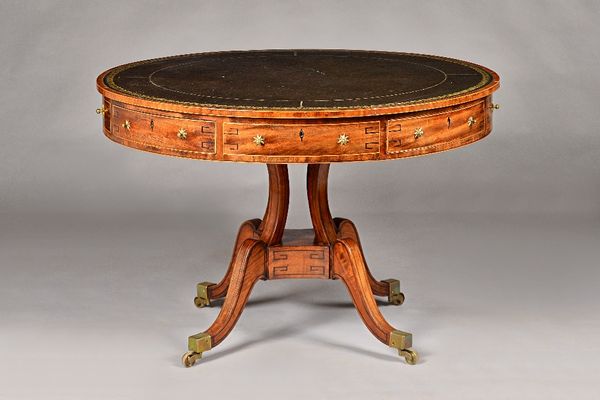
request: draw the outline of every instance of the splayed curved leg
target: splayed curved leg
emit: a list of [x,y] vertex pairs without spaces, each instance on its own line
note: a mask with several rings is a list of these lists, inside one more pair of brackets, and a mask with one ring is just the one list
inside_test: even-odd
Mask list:
[[363,258],[363,263],[367,272],[367,276],[372,293],[377,296],[387,297],[390,304],[396,305],[400,305],[404,302],[405,296],[400,290],[400,281],[396,279],[387,279],[380,281],[374,277],[368,267],[362,248],[356,226],[352,221],[344,218],[335,218],[334,221],[336,228],[338,238],[343,239],[349,238],[355,241],[360,249],[360,253]]
[[233,259],[241,244],[247,239],[252,238],[256,239],[260,238],[266,245],[275,245],[281,242],[287,217],[289,202],[289,182],[287,165],[272,164],[268,164],[267,167],[269,178],[269,193],[267,205],[263,219],[254,219],[246,221],[240,226],[234,248],[233,256],[226,274],[218,284],[210,282],[202,282],[197,284],[197,294],[194,301],[197,307],[211,306],[211,301],[226,296],[232,273]]
[[241,314],[250,294],[252,288],[258,279],[267,279],[267,246],[278,246],[281,242],[287,217],[289,202],[289,185],[287,165],[268,164],[269,182],[269,194],[266,211],[262,221],[258,219],[247,221],[241,225],[234,250],[234,254],[227,273],[219,284],[200,284],[196,304],[210,303],[211,299],[225,296],[225,300],[218,316],[214,323],[205,331],[189,337],[188,342],[189,351],[184,354],[182,361],[186,367],[193,365],[201,356],[203,352],[217,345],[230,333]]
[[338,239],[333,246],[333,279],[340,278],[347,287],[357,310],[361,318],[371,333],[383,343],[397,349],[400,355],[404,357],[409,364],[415,364],[418,359],[417,353],[411,349],[412,343],[412,334],[395,329],[386,321],[378,308],[370,289],[370,284],[367,270],[365,265],[360,247],[353,238]]
[[188,342],[188,351],[184,355],[182,361],[186,367],[193,365],[202,355],[202,353],[218,345],[232,330],[239,318],[247,301],[254,284],[260,279],[266,279],[266,246],[262,241],[254,239],[246,239],[241,245],[237,252],[233,261],[233,269],[227,295],[219,314],[213,324],[205,331],[189,337]]
[[202,282],[197,284],[197,295],[194,300],[195,305],[200,308],[210,306],[212,300],[223,298],[227,293],[233,270],[234,260],[233,258],[238,251],[242,243],[247,239],[257,239],[259,235],[258,230],[261,223],[261,219],[252,219],[242,223],[239,229],[233,251],[233,255],[226,273],[222,280],[217,284],[210,282]]

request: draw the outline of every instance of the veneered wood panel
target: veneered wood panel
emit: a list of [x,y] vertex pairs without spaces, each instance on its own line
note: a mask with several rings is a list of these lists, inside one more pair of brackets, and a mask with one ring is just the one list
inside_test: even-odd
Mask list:
[[215,122],[207,120],[170,117],[162,115],[143,112],[114,105],[111,110],[110,122],[110,131],[112,135],[125,140],[156,147],[158,149],[172,150],[180,152],[185,152],[207,154],[216,154],[215,140]]
[[329,246],[274,246],[269,248],[268,263],[268,279],[310,278],[329,279]]
[[[288,156],[292,155],[306,156],[347,155],[379,154],[379,138],[380,132],[379,121],[369,121],[352,123],[294,124],[241,123],[225,122],[223,128],[223,153],[228,156],[249,155],[278,156]],[[264,140],[264,144],[257,144],[254,139],[258,136]]]
[[485,102],[482,101],[459,108],[394,119],[388,121],[387,128],[386,153],[390,154],[409,153],[423,151],[434,152],[436,147],[442,147],[448,143],[464,137],[476,136],[485,131],[486,123]]

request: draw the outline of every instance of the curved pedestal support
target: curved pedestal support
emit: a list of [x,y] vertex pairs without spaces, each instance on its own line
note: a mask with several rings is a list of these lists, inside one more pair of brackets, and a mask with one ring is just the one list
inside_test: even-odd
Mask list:
[[315,234],[315,244],[333,244],[337,237],[336,229],[329,208],[327,187],[328,183],[329,164],[309,164],[307,168],[307,192],[310,214],[313,227]]
[[289,205],[289,182],[287,165],[269,164],[267,166],[269,178],[269,195],[267,205],[263,219],[254,219],[246,221],[240,226],[233,252],[232,260],[225,275],[219,283],[203,282],[197,284],[197,295],[194,300],[195,305],[200,308],[211,305],[211,300],[213,300],[224,297],[227,293],[229,282],[231,278],[235,256],[240,246],[245,240],[250,238],[259,239],[267,245],[273,245],[280,244],[285,227]]
[[206,331],[189,337],[188,344],[188,353],[184,354],[184,364],[189,367],[200,357],[204,351],[209,350],[217,345],[230,333],[241,314],[255,283],[260,279],[266,279],[266,246],[262,241],[254,239],[246,239],[236,253],[233,263],[233,270],[227,295],[217,318]]
[[403,355],[409,364],[414,364],[417,360],[416,352],[410,348],[412,344],[412,335],[395,329],[386,321],[378,308],[370,289],[369,275],[365,265],[360,247],[355,240],[349,238],[337,240],[333,247],[333,278],[342,280],[347,287],[356,308],[361,318],[371,333],[379,340],[385,344],[398,349],[400,355]]
[[195,305],[200,308],[211,305],[211,301],[217,299],[225,297],[226,296],[233,269],[236,253],[238,252],[241,245],[246,239],[257,239],[259,235],[258,229],[262,220],[258,219],[253,219],[244,222],[240,226],[234,247],[232,259],[225,275],[218,284],[207,282],[197,283],[197,295],[194,300]]
[[402,305],[405,299],[404,295],[400,290],[400,281],[396,279],[387,279],[379,282],[372,274],[367,265],[364,255],[356,226],[351,220],[343,218],[335,218],[334,221],[336,227],[338,238],[343,239],[348,238],[354,240],[360,249],[360,253],[363,258],[363,263],[367,272],[367,276],[372,293],[377,296],[387,296],[389,303],[395,305]]
[[183,355],[184,366],[191,366],[208,350],[217,345],[230,333],[241,314],[256,281],[260,279],[307,278],[329,278],[342,280],[347,287],[357,310],[368,329],[383,343],[397,349],[410,365],[416,363],[419,356],[410,347],[412,343],[412,335],[395,329],[384,319],[373,296],[386,296],[391,304],[402,304],[404,296],[400,291],[399,281],[394,279],[379,281],[374,278],[366,264],[356,227],[350,220],[341,218],[333,219],[328,205],[327,184],[329,164],[310,164],[307,171],[307,193],[313,230],[285,230],[289,201],[289,185],[287,165],[267,165],[269,174],[269,196],[264,218],[249,220],[241,224],[235,244],[233,257],[225,276],[218,284],[203,282],[198,284],[195,304],[199,307],[210,306],[213,299],[225,297],[224,303],[216,320],[207,330],[189,337],[188,344],[189,351]]

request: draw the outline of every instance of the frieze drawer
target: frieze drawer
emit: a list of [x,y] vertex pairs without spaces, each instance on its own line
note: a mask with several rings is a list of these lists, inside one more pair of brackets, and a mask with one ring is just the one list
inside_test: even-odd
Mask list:
[[124,108],[117,106],[113,106],[111,114],[111,133],[118,138],[136,143],[140,145],[154,147],[160,149],[170,150],[174,152],[192,153],[215,154],[215,122],[206,120],[179,118],[157,115]]
[[278,156],[292,155],[297,156],[353,155],[358,154],[379,154],[379,146],[380,129],[378,121],[370,122],[341,123],[331,124],[273,124],[225,122],[223,128],[223,153],[230,156],[243,155]]
[[404,153],[415,153],[435,151],[436,146],[442,148],[454,141],[460,141],[464,144],[477,139],[485,131],[486,123],[485,102],[482,101],[471,105],[444,112],[422,114],[417,116],[388,120],[387,131],[386,150],[387,154]]

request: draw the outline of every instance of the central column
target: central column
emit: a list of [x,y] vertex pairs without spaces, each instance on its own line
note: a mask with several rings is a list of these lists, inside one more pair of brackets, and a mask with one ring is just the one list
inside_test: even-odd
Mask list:
[[327,187],[329,168],[330,164],[309,164],[307,168],[307,192],[310,214],[313,227],[315,234],[315,244],[329,245],[333,245],[337,236],[334,222],[330,212],[328,200]]
[[287,219],[289,204],[289,184],[288,169],[286,164],[267,164],[269,179],[269,190],[267,206],[265,213],[259,228],[260,235],[259,239],[268,246],[281,244],[281,240],[283,235]]

